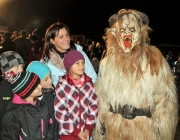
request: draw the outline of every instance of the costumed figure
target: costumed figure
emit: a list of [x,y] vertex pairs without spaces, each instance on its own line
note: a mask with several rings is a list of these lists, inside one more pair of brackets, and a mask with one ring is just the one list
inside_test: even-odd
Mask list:
[[106,57],[101,62],[98,78],[95,84],[96,93],[98,97],[99,105],[99,109],[96,127],[94,134],[94,139],[97,140],[173,140],[175,133],[178,120],[178,104],[175,85],[173,75],[169,66],[162,54],[156,47],[150,45],[150,40],[147,33],[152,29],[148,26],[149,20],[147,15],[141,12],[131,9],[130,10],[122,9],[118,13],[111,16],[109,20],[110,27],[106,29],[106,34],[103,36],[106,42],[107,52]]

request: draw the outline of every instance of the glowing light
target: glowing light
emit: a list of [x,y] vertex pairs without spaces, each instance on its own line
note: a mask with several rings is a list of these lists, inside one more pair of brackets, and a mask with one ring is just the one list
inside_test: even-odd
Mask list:
[[7,10],[8,4],[11,4],[9,3],[13,1],[11,0],[0,0],[0,18],[1,18],[6,14]]

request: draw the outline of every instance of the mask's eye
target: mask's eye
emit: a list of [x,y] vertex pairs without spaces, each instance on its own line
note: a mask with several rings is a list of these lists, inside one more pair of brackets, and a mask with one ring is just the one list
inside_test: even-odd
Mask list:
[[130,29],[131,32],[135,32],[135,29],[133,28]]
[[121,27],[120,31],[123,32],[126,30],[122,28]]

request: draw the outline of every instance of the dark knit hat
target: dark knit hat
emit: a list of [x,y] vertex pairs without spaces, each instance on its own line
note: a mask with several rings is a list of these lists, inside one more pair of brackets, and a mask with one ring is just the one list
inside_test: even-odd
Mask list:
[[24,65],[24,60],[22,58],[17,52],[11,51],[7,51],[3,53],[0,55],[0,65],[2,73],[4,73],[13,67],[21,64],[24,66],[25,64]]
[[6,78],[11,85],[12,91],[14,93],[18,95],[23,99],[27,98],[36,88],[40,83],[40,79],[36,74],[26,71],[24,71],[15,75],[12,71],[11,72],[6,74]]
[[63,62],[66,70],[69,71],[69,70],[74,63],[81,59],[85,60],[84,59],[84,58],[81,52],[74,50],[70,51],[65,55]]

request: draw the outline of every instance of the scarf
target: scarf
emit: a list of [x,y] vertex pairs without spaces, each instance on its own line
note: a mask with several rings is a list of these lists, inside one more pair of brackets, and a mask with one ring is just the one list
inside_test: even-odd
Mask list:
[[83,74],[80,79],[80,80],[75,79],[72,75],[71,77],[71,75],[68,71],[68,77],[72,80],[76,87],[81,88],[84,84],[85,79],[85,75]]

